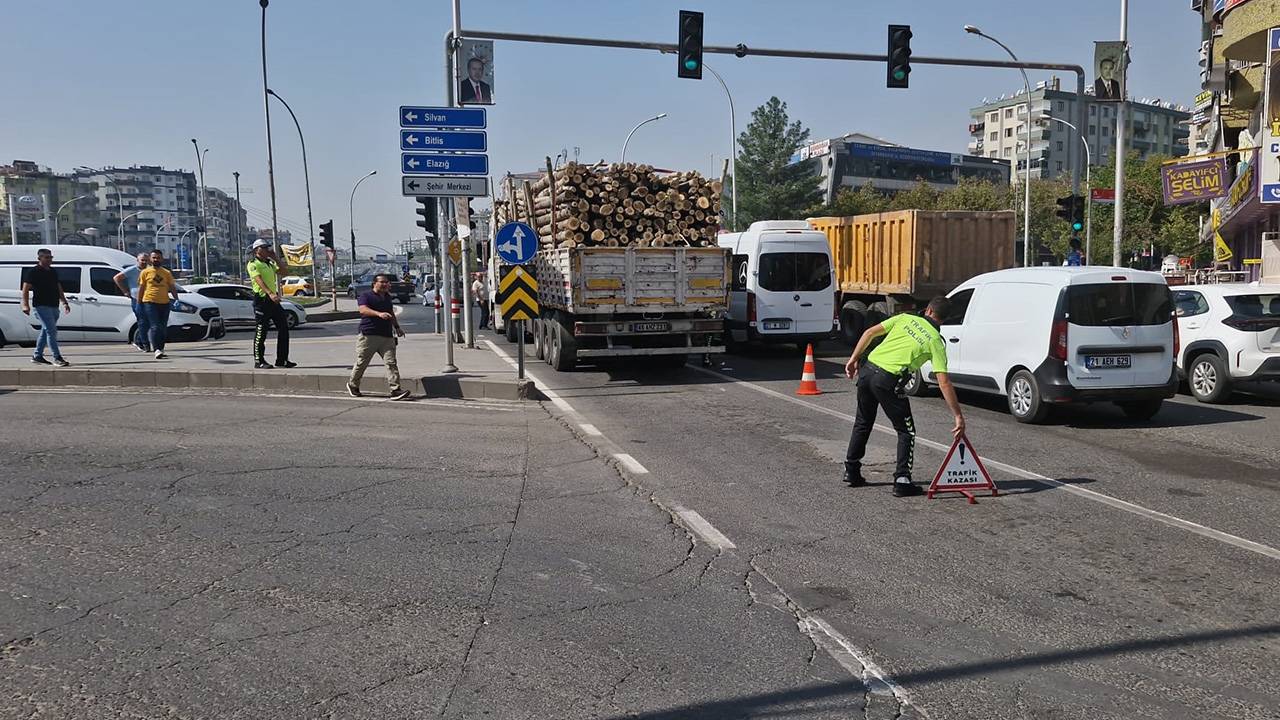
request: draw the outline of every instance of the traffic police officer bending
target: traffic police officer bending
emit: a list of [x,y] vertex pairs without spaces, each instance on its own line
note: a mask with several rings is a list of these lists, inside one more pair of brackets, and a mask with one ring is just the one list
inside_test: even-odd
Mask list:
[[[898,497],[917,495],[923,491],[911,481],[915,430],[909,402],[904,391],[905,383],[928,360],[943,396],[955,419],[952,433],[957,438],[964,432],[965,422],[954,390],[948,378],[946,347],[938,328],[948,312],[950,301],[944,297],[937,297],[930,301],[923,315],[898,314],[866,330],[861,337],[845,367],[847,377],[857,380],[857,405],[856,416],[846,456],[844,481],[855,488],[866,483],[861,473],[861,462],[876,418],[878,407],[882,407],[897,433],[897,456],[893,494]],[[885,340],[863,361],[859,360],[867,347],[877,338],[885,335]]]
[[258,369],[268,369],[274,366],[265,360],[266,338],[269,326],[274,324],[277,332],[277,349],[274,367],[285,368],[294,368],[297,364],[289,360],[289,334],[286,314],[281,305],[278,281],[278,267],[269,241],[258,239],[251,246],[255,258],[246,265],[254,296],[255,331],[254,342],[254,367]]

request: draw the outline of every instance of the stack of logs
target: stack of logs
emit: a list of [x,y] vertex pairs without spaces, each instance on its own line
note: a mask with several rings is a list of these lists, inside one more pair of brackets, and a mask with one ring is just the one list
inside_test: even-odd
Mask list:
[[498,226],[513,219],[527,223],[537,231],[542,248],[609,247],[697,247],[714,246],[719,228],[722,182],[708,180],[696,172],[658,174],[652,166],[635,164],[587,165],[572,162],[553,170],[548,158],[548,171],[535,181],[506,179],[506,200],[495,205],[495,219]]

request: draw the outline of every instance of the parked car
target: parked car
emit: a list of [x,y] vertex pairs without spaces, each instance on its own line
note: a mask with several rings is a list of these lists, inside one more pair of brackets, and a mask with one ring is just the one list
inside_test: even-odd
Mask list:
[[[256,323],[253,307],[254,297],[253,291],[249,287],[236,284],[203,284],[185,286],[184,289],[198,294],[216,303],[223,317],[227,329],[253,328]],[[281,299],[281,305],[285,312],[289,329],[306,323],[306,310],[292,301]]]
[[[1175,363],[1179,338],[1169,290],[1161,274],[1111,267],[1021,267],[983,274],[966,282],[949,294],[953,305],[940,330],[948,345],[948,377],[958,388],[1005,395],[1012,415],[1021,422],[1042,422],[1054,405],[1108,401],[1116,403],[1130,418],[1146,420],[1158,413],[1164,399],[1175,395],[1178,384]],[[919,393],[926,383],[937,383],[928,363],[908,384],[908,392]]]
[[1217,403],[1229,397],[1236,383],[1244,381],[1280,381],[1280,285],[1233,284],[1183,285],[1172,292],[1183,348],[1178,357],[1178,367],[1193,396],[1202,403]]
[[[54,256],[54,266],[71,310],[59,318],[59,342],[92,341],[132,341],[137,325],[130,298],[121,294],[114,282],[114,275],[136,263],[135,257],[110,248],[72,245],[0,245],[0,343],[34,344],[41,328],[37,319],[21,312],[21,284],[24,271],[34,265],[37,247],[50,247]],[[178,302],[173,304],[168,326],[167,339],[174,342],[221,338],[226,332],[217,304],[199,294],[180,291]]]
[[[389,292],[393,297],[400,300],[401,304],[407,304],[412,298],[416,288],[412,282],[402,280],[393,273],[388,273],[392,278],[391,286]],[[347,289],[347,297],[356,298],[361,294],[372,289],[373,281],[376,276],[384,273],[370,273],[356,279]]]
[[315,294],[313,287],[305,278],[298,276],[286,276],[281,279],[281,295],[288,297],[297,295],[300,296],[311,296]]

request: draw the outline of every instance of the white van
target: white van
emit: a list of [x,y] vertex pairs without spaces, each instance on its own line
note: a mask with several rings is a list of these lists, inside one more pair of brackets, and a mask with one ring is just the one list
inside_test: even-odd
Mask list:
[[[949,378],[956,387],[1006,396],[1011,414],[1021,422],[1042,422],[1054,404],[1113,401],[1131,418],[1147,420],[1157,413],[1164,399],[1175,395],[1178,385],[1175,363],[1179,341],[1170,292],[1161,273],[1116,268],[1090,266],[1014,268],[976,276],[948,294],[954,304],[940,331],[947,344]],[[918,393],[925,383],[937,382],[928,363],[908,385],[908,392]]]
[[[47,246],[53,253],[53,263],[71,310],[58,321],[58,342],[93,341],[131,341],[136,325],[130,298],[121,295],[114,281],[114,275],[136,263],[135,257],[110,248],[72,245],[0,245],[0,344],[34,344],[40,330],[39,320],[21,312],[21,284],[24,270],[35,265],[37,249]],[[169,317],[168,340],[176,342],[222,337],[225,332],[218,308],[211,300],[194,293],[180,292],[180,300]]]
[[732,277],[727,328],[726,344],[732,346],[750,342],[807,344],[830,338],[838,328],[835,312],[834,271],[827,237],[804,221],[757,221],[744,232],[718,235],[718,245],[731,251]]

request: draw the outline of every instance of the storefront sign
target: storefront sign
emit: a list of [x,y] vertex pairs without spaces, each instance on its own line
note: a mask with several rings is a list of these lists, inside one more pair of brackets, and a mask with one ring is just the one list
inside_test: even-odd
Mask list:
[[1200,111],[1205,110],[1213,105],[1215,93],[1211,90],[1205,90],[1195,96],[1194,101],[1194,111]]
[[813,143],[808,146],[808,157],[811,158],[821,157],[829,153],[830,149],[830,139]]
[[1226,262],[1230,260],[1234,254],[1219,231],[1222,223],[1222,213],[1218,208],[1212,211],[1211,221],[1214,245],[1214,258],[1215,262]]
[[887,146],[850,142],[848,146],[850,156],[908,163],[916,163],[946,166],[952,166],[952,154],[946,153],[908,148]]
[[1260,202],[1270,204],[1280,204],[1280,27],[1269,29],[1268,40],[1268,53],[1264,81],[1265,92],[1263,104],[1263,116],[1259,136],[1260,151],[1258,160]]
[[1225,0],[1224,7],[1222,11],[1223,15],[1227,14],[1237,7],[1244,4],[1250,0]]
[[1258,188],[1256,168],[1256,151],[1253,151],[1245,168],[1238,176],[1232,185],[1229,193],[1221,206],[1222,224],[1228,224],[1238,211],[1250,201],[1256,199]]
[[1225,156],[1213,159],[1194,162],[1166,165],[1162,167],[1162,175],[1164,190],[1164,200],[1166,205],[1173,205],[1189,203],[1223,197],[1226,193],[1227,164]]

